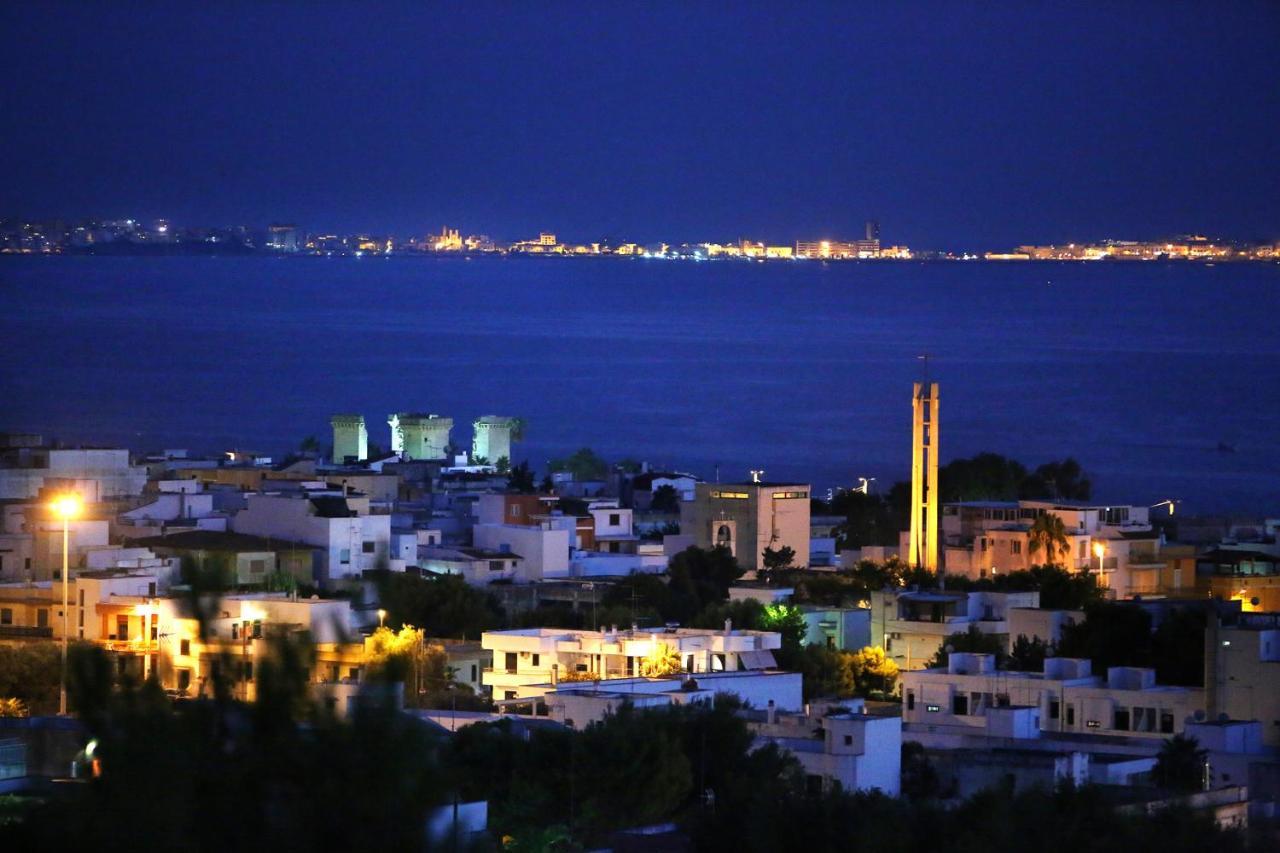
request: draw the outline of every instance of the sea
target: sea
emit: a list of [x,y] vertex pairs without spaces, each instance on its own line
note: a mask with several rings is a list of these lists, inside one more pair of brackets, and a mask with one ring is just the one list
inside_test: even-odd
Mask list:
[[868,478],[877,490],[909,476],[912,383],[925,377],[940,384],[939,443],[942,461],[989,450],[1031,466],[1071,456],[1086,469],[1099,501],[1140,504],[1179,500],[1179,512],[1280,514],[1280,265],[1159,263],[694,261],[504,257],[8,257],[0,258],[0,430],[36,431],[63,441],[214,453],[233,448],[283,455],[311,434],[327,444],[331,413],[364,413],[373,443],[388,445],[388,412],[430,412],[454,418],[453,441],[469,445],[472,419],[487,414],[518,416],[526,421],[526,438],[512,454],[537,468],[579,448],[731,482],[763,469],[766,479],[810,483],[817,497]]

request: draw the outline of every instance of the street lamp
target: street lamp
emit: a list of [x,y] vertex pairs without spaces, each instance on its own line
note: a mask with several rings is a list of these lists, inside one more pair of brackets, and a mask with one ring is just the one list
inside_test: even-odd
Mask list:
[[1101,541],[1094,541],[1092,548],[1093,552],[1098,560],[1099,583],[1105,586],[1104,563],[1104,558],[1107,551],[1107,547],[1105,543]]
[[51,507],[55,514],[61,517],[63,521],[62,564],[62,622],[61,669],[59,714],[63,716],[67,715],[67,676],[69,617],[69,520],[79,515],[82,509],[82,501],[77,493],[65,493],[53,501]]
[[379,619],[379,625],[380,629],[384,627],[385,619],[387,612],[385,609],[380,608],[376,611]]

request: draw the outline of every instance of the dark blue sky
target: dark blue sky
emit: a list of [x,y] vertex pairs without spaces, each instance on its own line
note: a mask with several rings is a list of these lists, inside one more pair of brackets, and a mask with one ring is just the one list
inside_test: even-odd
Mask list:
[[1151,3],[635,4],[238,5],[5,3],[0,10],[1,215],[168,217],[180,225],[292,220],[307,228],[421,233],[445,223],[510,239],[551,228],[569,239],[719,239],[857,235],[866,217],[881,219],[884,239],[920,247],[965,248],[1108,236],[1152,237],[1189,230],[1244,238],[1280,236],[1280,3],[1165,4]]

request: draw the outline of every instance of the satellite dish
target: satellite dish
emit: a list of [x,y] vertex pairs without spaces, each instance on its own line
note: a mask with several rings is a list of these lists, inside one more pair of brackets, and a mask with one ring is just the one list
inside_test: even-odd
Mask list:
[[945,647],[945,651],[949,654],[953,653],[956,650],[952,644],[947,644]]
[[1250,605],[1256,607],[1260,605],[1260,598],[1255,596],[1250,599]]

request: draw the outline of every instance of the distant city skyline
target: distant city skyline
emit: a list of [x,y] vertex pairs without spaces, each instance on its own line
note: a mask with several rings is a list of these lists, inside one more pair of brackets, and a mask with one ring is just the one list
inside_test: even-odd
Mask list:
[[614,237],[645,242],[763,237],[778,241],[857,236],[868,217],[883,222],[886,241],[945,250],[1122,237],[1146,239],[1192,231],[1250,241],[1280,238],[1280,143],[1273,130],[1280,125],[1280,6],[1238,2],[1211,10],[1121,3],[1089,8],[1048,4],[913,4],[912,8],[744,5],[731,14],[709,6],[617,7],[559,4],[552,8],[382,6],[378,14],[329,6],[289,15],[286,5],[237,14],[214,8],[135,8],[49,3],[5,6],[0,12],[0,44],[12,82],[0,99],[7,122],[0,159],[9,165],[0,216],[102,215],[229,225],[286,219],[317,230],[405,234],[447,225],[517,240],[525,229],[552,229],[578,240]]

